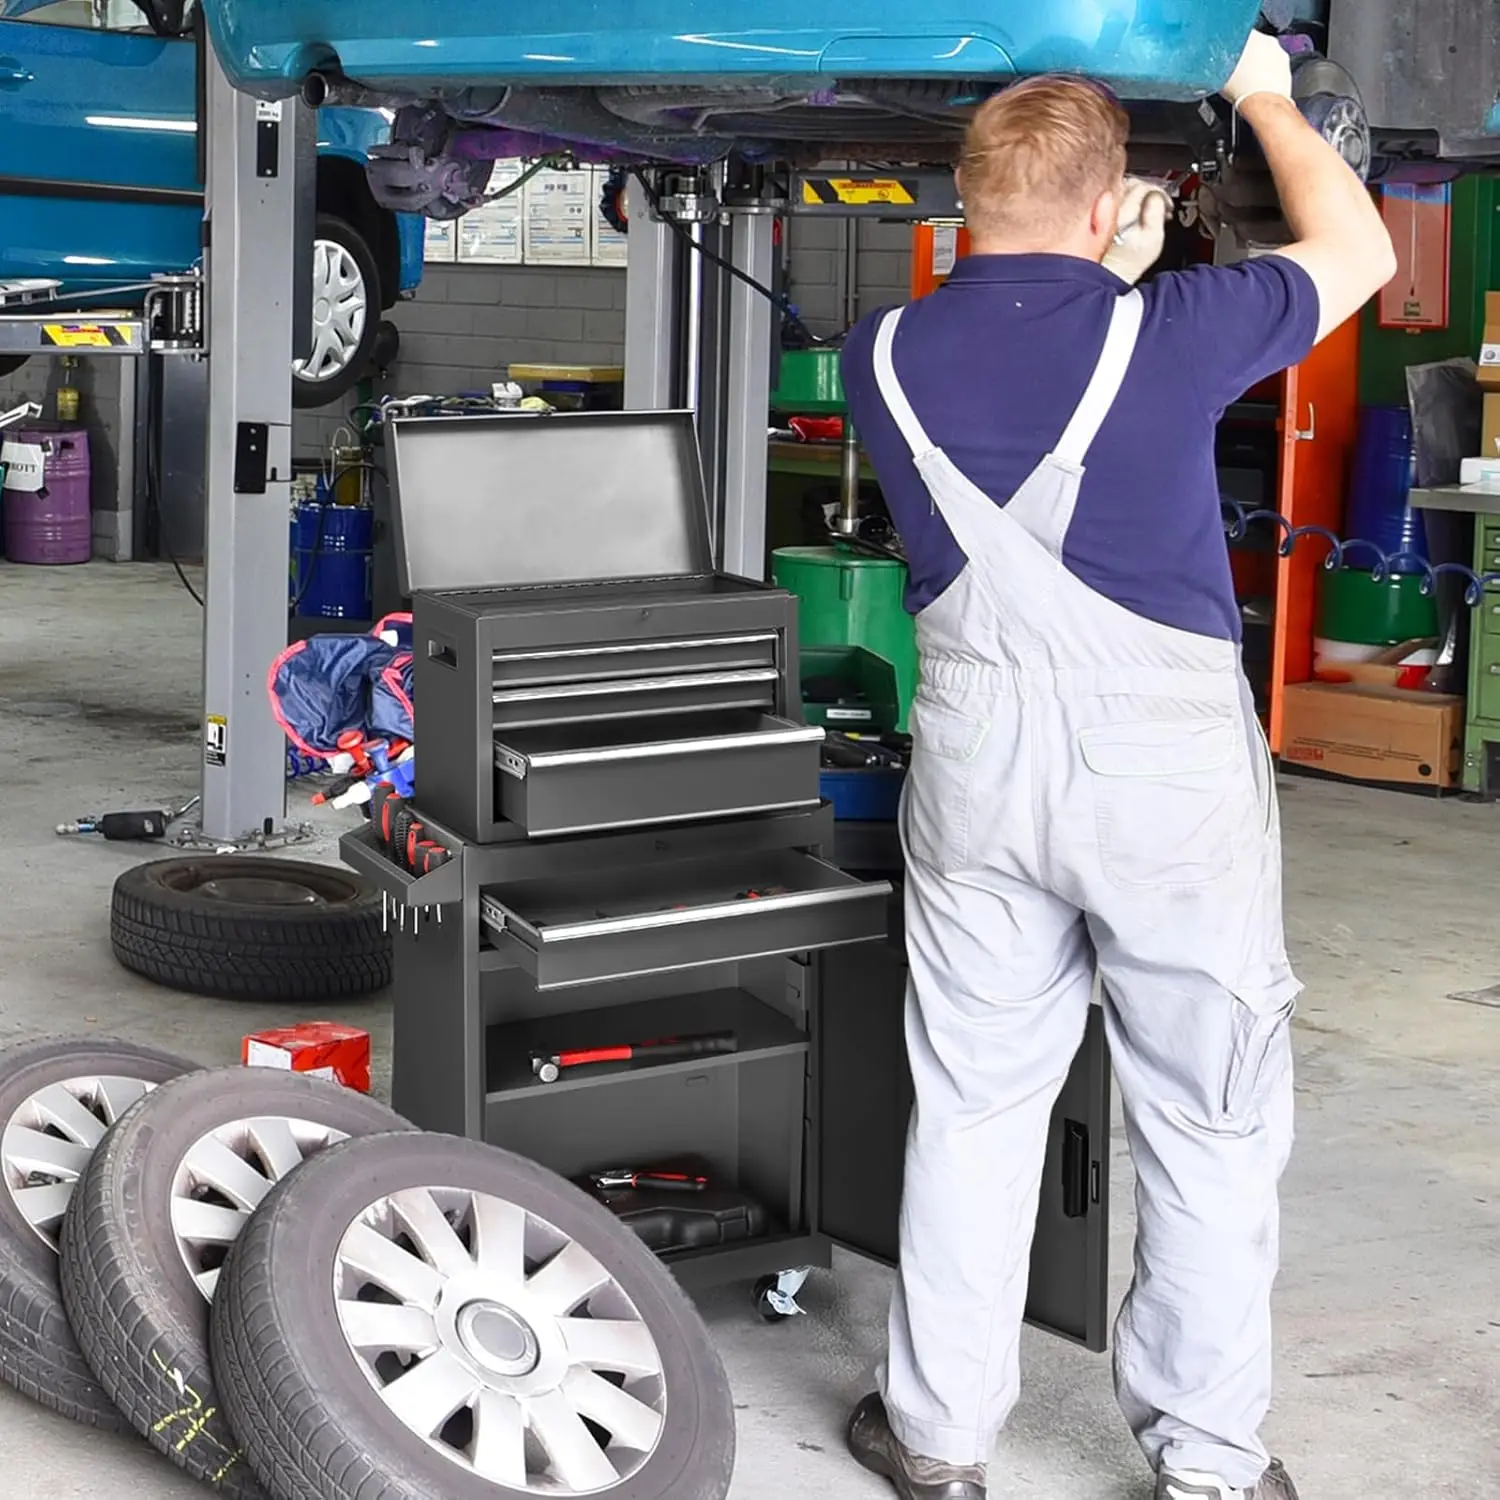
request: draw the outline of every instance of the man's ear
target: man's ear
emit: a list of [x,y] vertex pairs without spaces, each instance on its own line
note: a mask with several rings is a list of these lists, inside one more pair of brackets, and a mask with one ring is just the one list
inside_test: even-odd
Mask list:
[[1090,233],[1092,238],[1111,240],[1119,226],[1118,220],[1124,192],[1118,192],[1113,189],[1107,189],[1095,200],[1090,219]]

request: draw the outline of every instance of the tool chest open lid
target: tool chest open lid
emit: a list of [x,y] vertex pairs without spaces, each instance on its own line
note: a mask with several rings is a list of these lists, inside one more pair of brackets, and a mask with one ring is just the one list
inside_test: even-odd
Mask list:
[[613,413],[504,413],[471,417],[411,417],[391,419],[387,432],[400,585],[404,595],[701,576],[714,572],[706,495],[694,417],[688,410]]

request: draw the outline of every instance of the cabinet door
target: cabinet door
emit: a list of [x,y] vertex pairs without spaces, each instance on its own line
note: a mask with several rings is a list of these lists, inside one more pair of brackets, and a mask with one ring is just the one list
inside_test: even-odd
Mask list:
[[[889,940],[828,951],[820,957],[816,1029],[817,1229],[837,1243],[888,1265],[896,1262],[906,1134],[913,1096],[904,1038],[904,1004],[907,974],[898,895]],[[1101,1010],[1093,1006],[1083,1044],[1057,1104],[1049,1134],[1037,1231],[1033,1247],[1027,1317],[1033,1325],[1098,1352],[1108,1344],[1108,1182],[1111,1076]]]

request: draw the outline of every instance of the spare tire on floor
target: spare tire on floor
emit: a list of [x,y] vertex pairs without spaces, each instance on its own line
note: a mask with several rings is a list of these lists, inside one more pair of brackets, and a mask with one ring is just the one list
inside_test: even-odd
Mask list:
[[108,1430],[126,1431],[123,1419],[85,1361],[68,1324],[59,1286],[57,1239],[76,1182],[108,1129],[149,1090],[195,1068],[195,1064],[170,1054],[107,1039],[72,1040],[50,1039],[13,1046],[0,1053],[0,1298],[0,1377],[24,1394],[67,1417]]
[[735,1413],[726,1376],[702,1319],[666,1267],[626,1226],[585,1193],[533,1162],[470,1140],[409,1134],[369,1137],[332,1145],[269,1195],[229,1254],[213,1305],[211,1337],[217,1392],[254,1470],[274,1500],[515,1500],[586,1495],[601,1500],[723,1500],[730,1488],[735,1452]]
[[391,939],[383,927],[381,894],[345,868],[259,856],[180,856],[143,864],[123,873],[114,885],[110,934],[115,957],[128,969],[165,986],[216,998],[288,1001],[327,1000],[365,995],[388,985],[391,974]]
[[272,1185],[302,1170],[303,1161],[341,1139],[410,1128],[400,1116],[373,1099],[303,1075],[258,1068],[200,1071],[170,1082],[136,1104],[95,1152],[69,1204],[61,1242],[63,1302],[80,1347],[97,1378],[134,1429],[181,1468],[239,1500],[262,1500],[214,1391],[209,1358],[209,1306],[225,1254]]

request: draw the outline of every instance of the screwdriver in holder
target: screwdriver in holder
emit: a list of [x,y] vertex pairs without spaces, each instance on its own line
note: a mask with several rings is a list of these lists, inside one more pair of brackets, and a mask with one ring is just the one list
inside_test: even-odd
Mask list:
[[575,1068],[612,1063],[638,1061],[664,1062],[702,1056],[732,1054],[738,1050],[737,1036],[732,1031],[681,1038],[671,1038],[625,1045],[549,1053],[531,1053],[533,1074],[543,1083],[555,1083],[565,1071]]

